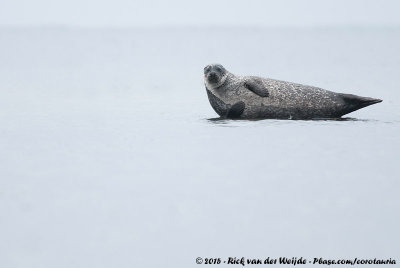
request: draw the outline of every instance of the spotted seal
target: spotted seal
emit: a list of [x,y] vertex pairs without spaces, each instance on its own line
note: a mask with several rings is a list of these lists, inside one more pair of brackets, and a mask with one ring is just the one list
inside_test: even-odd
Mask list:
[[344,115],[367,106],[383,101],[378,99],[334,92],[315,87],[283,81],[253,76],[241,76],[235,75],[226,70],[221,64],[211,64],[204,67],[204,77],[207,94],[212,107],[219,116],[223,118],[232,118],[255,119],[259,118],[280,119],[322,119],[339,118]]

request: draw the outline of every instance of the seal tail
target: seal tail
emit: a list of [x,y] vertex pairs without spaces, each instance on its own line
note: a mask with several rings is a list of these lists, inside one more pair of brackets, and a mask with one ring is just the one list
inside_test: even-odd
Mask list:
[[378,103],[382,102],[382,100],[368,97],[363,97],[350,94],[346,94],[340,93],[339,95],[343,100],[349,111],[350,112]]

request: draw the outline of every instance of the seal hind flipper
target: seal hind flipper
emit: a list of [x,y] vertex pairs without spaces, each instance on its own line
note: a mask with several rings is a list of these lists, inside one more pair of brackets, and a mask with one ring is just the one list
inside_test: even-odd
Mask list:
[[244,86],[251,91],[261,97],[268,97],[269,95],[268,89],[267,89],[259,79],[253,78],[252,79],[248,79],[248,80],[244,82]]
[[338,95],[341,97],[348,111],[347,113],[366,107],[370,105],[371,105],[382,102],[382,100],[373,98],[357,96],[358,95],[340,93]]
[[245,108],[245,102],[244,104],[243,100],[232,105],[229,110],[227,116],[229,118],[239,118],[242,114]]

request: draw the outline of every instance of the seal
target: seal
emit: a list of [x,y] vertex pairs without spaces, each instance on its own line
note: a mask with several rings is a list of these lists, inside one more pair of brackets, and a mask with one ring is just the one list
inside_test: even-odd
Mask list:
[[204,79],[208,98],[212,107],[219,116],[223,118],[264,119],[330,119],[339,118],[344,115],[373,104],[383,101],[378,99],[328,91],[321,88],[272,79],[253,76],[241,76],[235,75],[229,72],[220,64],[211,64],[204,67]]

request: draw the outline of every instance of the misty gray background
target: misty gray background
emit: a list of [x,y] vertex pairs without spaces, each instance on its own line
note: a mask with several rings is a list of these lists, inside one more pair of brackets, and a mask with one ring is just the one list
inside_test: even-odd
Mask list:
[[254,0],[249,1],[225,0],[208,0],[196,1],[174,0],[169,1],[155,0],[132,1],[126,0],[107,1],[103,0],[79,0],[63,1],[41,0],[34,1],[26,0],[1,0],[0,5],[0,25],[55,25],[97,27],[162,26],[186,26],[190,25],[201,26],[229,25],[244,26],[324,26],[349,25],[372,26],[387,26],[400,25],[400,5],[399,1],[393,0],[380,1],[376,0],[327,0],[323,1],[315,0],[276,0],[272,1]]
[[[117,1],[2,1],[0,5],[0,268],[29,267],[202,267],[194,262],[197,257],[219,257],[278,258],[282,256],[312,258],[393,258],[400,262],[399,230],[400,114],[400,35],[399,1]],[[212,62],[220,62],[232,73],[263,76],[318,86],[331,90],[384,99],[382,103],[351,113],[348,121],[239,120],[209,120],[217,117],[208,102],[202,79],[203,66]]]

